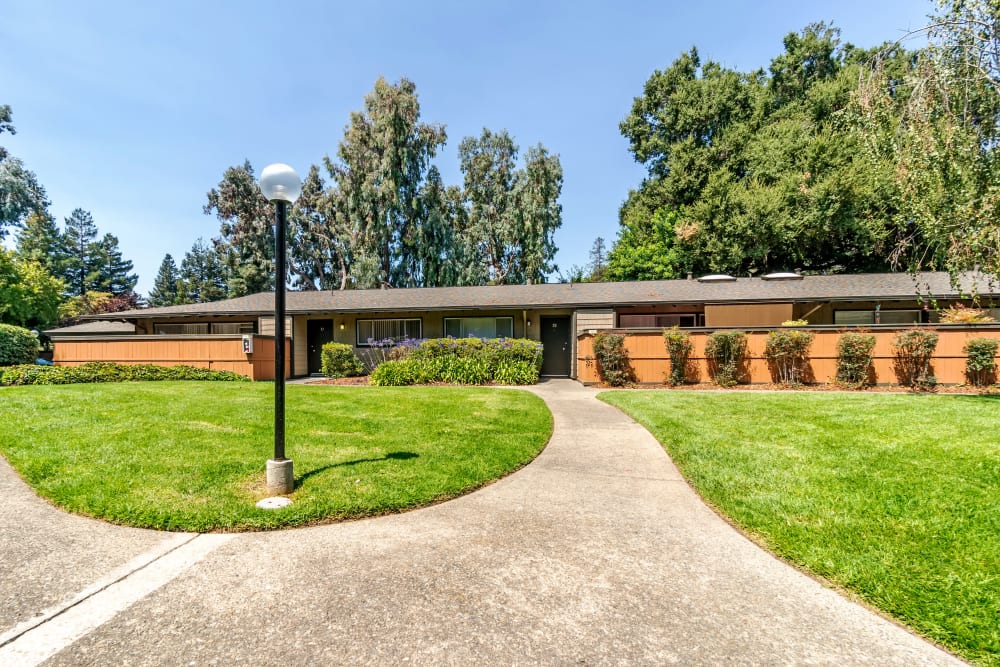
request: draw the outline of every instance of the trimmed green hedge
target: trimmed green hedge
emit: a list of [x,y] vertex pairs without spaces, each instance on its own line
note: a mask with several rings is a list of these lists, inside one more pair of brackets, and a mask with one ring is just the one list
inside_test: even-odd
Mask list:
[[491,384],[524,385],[537,383],[542,361],[542,346],[539,342],[526,339],[487,339],[471,338],[461,339],[443,338],[425,340],[410,351],[406,358],[383,362],[370,375],[371,384],[379,386],[399,386],[440,382],[452,384],[476,385]]
[[365,368],[351,345],[331,342],[323,345],[321,349],[321,372],[328,377],[336,378],[360,376],[365,374]]
[[0,386],[25,385],[45,385],[137,381],[197,380],[202,381],[227,381],[238,382],[249,381],[248,377],[229,371],[217,371],[182,365],[167,367],[148,364],[127,365],[108,362],[91,362],[78,366],[53,366],[19,365],[0,369]]
[[0,324],[0,366],[5,366],[19,364],[30,364],[34,362],[38,353],[38,341],[28,329],[6,324]]

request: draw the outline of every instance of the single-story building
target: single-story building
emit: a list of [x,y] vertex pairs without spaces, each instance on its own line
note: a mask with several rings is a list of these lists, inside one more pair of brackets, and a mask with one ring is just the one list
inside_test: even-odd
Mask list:
[[[992,285],[966,277],[957,290],[945,273],[802,276],[794,273],[780,273],[742,279],[721,275],[675,280],[604,283],[572,283],[461,287],[288,292],[286,299],[288,376],[302,376],[320,372],[320,347],[329,340],[349,344],[361,351],[384,339],[449,337],[525,337],[544,343],[543,375],[578,377],[577,345],[580,337],[605,329],[649,329],[676,326],[693,329],[775,327],[788,320],[805,320],[811,325],[882,327],[937,322],[937,309],[967,299],[975,288],[988,307],[1000,294]],[[184,363],[243,372],[259,380],[273,377],[273,320],[273,293],[262,293],[217,302],[135,310],[88,318],[114,321],[113,326],[93,321],[78,326],[47,331],[55,346],[54,361],[58,364],[75,364],[96,360],[162,363]]]

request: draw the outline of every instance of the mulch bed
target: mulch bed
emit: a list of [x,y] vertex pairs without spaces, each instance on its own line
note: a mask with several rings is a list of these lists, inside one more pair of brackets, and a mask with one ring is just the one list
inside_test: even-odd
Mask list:
[[360,386],[369,385],[369,380],[368,376],[361,376],[357,377],[331,378],[325,378],[310,380],[305,383],[309,384],[333,385],[348,386]]
[[[754,384],[741,384],[731,387],[723,387],[710,383],[699,383],[676,386],[665,384],[649,384],[633,385],[624,388],[684,391],[772,391],[795,392],[832,392],[855,391],[859,393],[925,393],[959,395],[1000,395],[1000,386],[996,385],[980,388],[964,385],[940,385],[928,391],[915,391],[899,385],[884,385],[868,386],[858,390],[849,390],[830,383],[790,386],[770,383]],[[591,385],[603,389],[617,389],[604,383]]]

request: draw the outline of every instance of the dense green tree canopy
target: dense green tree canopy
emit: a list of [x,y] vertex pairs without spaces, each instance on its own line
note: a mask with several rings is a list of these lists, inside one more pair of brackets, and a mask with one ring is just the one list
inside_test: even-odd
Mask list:
[[203,209],[206,214],[215,214],[220,222],[220,237],[216,239],[216,249],[227,270],[227,288],[230,298],[273,289],[274,283],[274,248],[272,226],[274,218],[273,207],[262,194],[252,167],[249,161],[244,161],[243,165],[227,168],[219,185],[208,193],[207,202]]
[[[4,238],[9,228],[18,226],[30,213],[44,211],[48,205],[45,191],[38,181],[34,173],[27,169],[21,160],[11,155],[4,147],[0,145],[0,241]],[[0,136],[4,133],[15,134],[15,129],[12,119],[12,111],[10,105],[0,105]]]
[[898,208],[890,217],[888,245],[894,264],[911,270],[944,269],[955,275],[978,268],[995,281],[1000,280],[1000,61],[1000,4],[994,0],[942,0],[926,31],[930,45],[917,54],[913,68],[900,72],[895,56],[897,49],[888,49],[876,59],[857,91],[853,120],[862,131],[865,158],[891,176],[892,185],[899,189]]
[[11,324],[28,328],[44,328],[56,323],[64,286],[62,282],[47,271],[39,262],[19,257],[15,253],[0,249],[0,323]]
[[179,303],[201,303],[221,300],[227,297],[227,269],[215,247],[199,238],[185,255],[181,263],[177,299]]
[[[541,281],[554,269],[554,232],[561,224],[562,169],[558,157],[539,144],[525,151],[523,165],[518,165],[518,148],[507,132],[483,131],[481,137],[462,140],[460,152],[463,186],[446,185],[433,161],[446,139],[445,126],[422,122],[415,84],[405,78],[392,85],[380,77],[361,110],[352,113],[335,158],[325,157],[324,163],[331,182],[327,184],[314,164],[303,179],[301,196],[289,212],[288,255],[291,285],[302,290],[383,287],[415,287]],[[222,226],[215,246],[222,259],[229,297],[273,288],[272,208],[260,193],[250,162],[227,170],[217,188],[209,192],[205,213],[216,214]]]
[[[738,72],[711,61],[703,63],[695,48],[681,55],[668,69],[653,73],[620,128],[637,160],[648,166],[648,177],[621,207],[619,237],[609,257],[608,279],[678,278],[690,271],[744,274],[796,268],[808,271],[880,271],[890,266],[884,249],[885,221],[899,203],[890,171],[874,168],[862,153],[859,132],[845,120],[863,65],[873,54],[840,43],[838,30],[820,23],[785,37],[784,52],[772,60],[768,71]],[[895,64],[905,61],[908,55],[900,49],[893,54]]]

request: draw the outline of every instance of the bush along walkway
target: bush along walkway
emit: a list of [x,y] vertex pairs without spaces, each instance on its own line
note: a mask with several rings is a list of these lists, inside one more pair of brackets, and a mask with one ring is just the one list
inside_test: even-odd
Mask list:
[[[49,665],[121,663],[142,655],[151,663],[378,664],[409,662],[416,664],[802,664],[957,665],[962,663],[917,637],[849,601],[759,549],[709,510],[686,484],[660,446],[646,430],[575,381],[547,381],[531,389],[550,406],[556,427],[548,447],[526,468],[472,494],[412,512],[335,525],[235,536],[186,572],[55,655]],[[3,568],[0,577],[17,577],[16,568]]]

